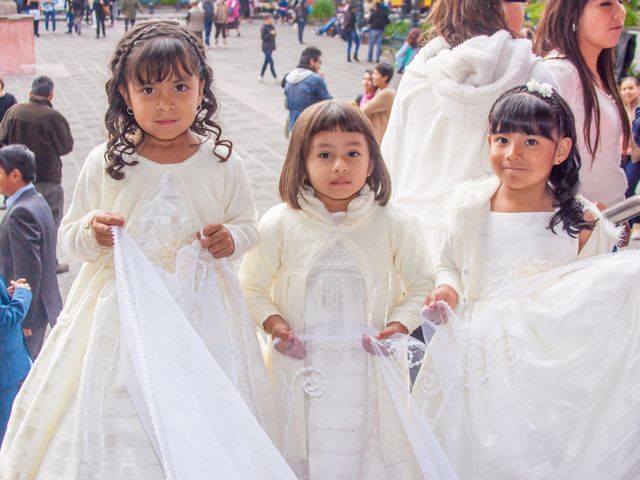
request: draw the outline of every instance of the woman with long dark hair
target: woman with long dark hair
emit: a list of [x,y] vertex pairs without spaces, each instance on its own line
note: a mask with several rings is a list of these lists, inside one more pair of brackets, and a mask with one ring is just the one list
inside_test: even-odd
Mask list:
[[628,117],[618,90],[614,72],[614,50],[623,28],[626,12],[621,2],[609,0],[547,0],[545,13],[539,27],[536,48],[537,53],[546,56],[545,63],[555,78],[559,91],[571,108],[575,118],[578,137],[578,149],[584,163],[580,172],[581,192],[589,200],[611,206],[624,198],[628,183],[620,164],[620,138],[626,145],[630,135]]

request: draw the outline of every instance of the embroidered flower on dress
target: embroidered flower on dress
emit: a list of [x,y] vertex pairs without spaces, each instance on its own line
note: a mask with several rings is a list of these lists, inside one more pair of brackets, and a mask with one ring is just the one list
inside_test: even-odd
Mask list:
[[540,94],[542,97],[549,98],[553,96],[553,89],[551,85],[547,83],[541,82],[531,79],[525,84],[529,92],[534,92]]

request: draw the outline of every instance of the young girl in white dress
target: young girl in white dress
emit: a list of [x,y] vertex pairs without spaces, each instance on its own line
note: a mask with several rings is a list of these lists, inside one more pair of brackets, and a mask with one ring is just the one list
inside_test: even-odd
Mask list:
[[530,82],[525,86],[513,88],[498,99],[490,114],[490,159],[496,176],[465,184],[454,196],[446,239],[436,269],[436,288],[425,300],[428,316],[450,306],[448,323],[438,328],[414,388],[414,396],[428,418],[455,470],[462,479],[556,479],[579,478],[602,479],[638,478],[640,470],[640,394],[637,388],[640,344],[639,302],[634,290],[640,276],[640,258],[635,251],[609,255],[619,233],[592,204],[577,195],[580,159],[575,142],[576,135],[569,107],[549,85]]
[[[207,478],[293,478],[289,468],[251,414],[260,417],[271,396],[264,390],[242,391],[249,384],[254,387],[267,376],[252,322],[244,327],[228,299],[234,279],[223,274],[227,260],[241,257],[257,240],[256,211],[244,169],[214,118],[218,107],[212,91],[212,73],[201,45],[174,21],[139,24],[120,40],[110,63],[111,77],[106,84],[109,105],[105,120],[110,139],[90,152],[80,174],[71,205],[60,227],[59,242],[68,254],[85,262],[75,281],[58,322],[18,396],[0,455],[1,479],[67,479],[74,478],[144,480],[171,478],[198,478],[185,471]],[[112,227],[120,227],[137,243],[160,276],[171,280],[166,291],[195,298],[183,317],[178,309],[145,320],[147,324],[174,324],[177,331],[208,331],[216,321],[216,336],[229,344],[231,358],[219,358],[210,339],[191,335],[192,343],[176,343],[185,335],[167,336],[150,351],[123,335],[131,304],[123,311],[118,264],[114,267]],[[196,249],[197,280],[174,270],[178,255]],[[218,283],[228,322],[220,324],[220,313],[212,318],[209,292],[212,282]],[[176,359],[175,365],[153,378],[160,357]],[[196,352],[207,355],[189,371],[179,370],[178,364],[186,365]],[[218,385],[217,395],[202,399],[196,394],[209,384]],[[164,298],[132,298],[131,302],[173,302]],[[139,383],[130,383],[132,364],[146,367],[134,373]],[[168,406],[160,401],[173,395],[176,403]],[[229,418],[227,431],[215,430]],[[193,289],[180,291],[182,279]],[[222,370],[201,343],[212,350]],[[154,282],[155,273],[140,282]],[[154,332],[142,330],[140,340]],[[233,385],[244,393],[244,402]]]
[[382,339],[397,333],[408,333],[419,325],[420,297],[433,287],[429,257],[415,218],[388,202],[391,188],[387,171],[367,118],[355,107],[327,100],[305,110],[295,124],[280,180],[280,193],[284,203],[269,210],[260,221],[260,240],[257,247],[248,253],[241,268],[241,282],[253,318],[273,339],[268,355],[278,400],[277,408],[284,441],[283,454],[300,479],[401,479],[405,439],[394,417],[394,408],[386,394],[380,373],[376,371],[367,334]]

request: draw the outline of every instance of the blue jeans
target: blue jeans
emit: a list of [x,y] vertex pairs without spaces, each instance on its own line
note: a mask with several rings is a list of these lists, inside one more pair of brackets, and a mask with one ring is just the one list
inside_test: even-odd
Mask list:
[[[625,172],[627,179],[628,183],[628,187],[624,197],[629,197],[635,195],[635,191],[638,184],[640,180],[640,163],[633,163],[629,158],[625,166]],[[635,217],[629,221],[631,225],[639,223],[640,217]]]
[[300,44],[303,44],[303,34],[306,23],[306,21],[302,22],[297,22],[297,29],[298,39]]
[[210,38],[213,24],[213,20],[209,20],[205,19],[204,22],[204,41],[206,46],[210,46]]
[[56,28],[56,24],[55,11],[46,11],[44,12],[45,18],[45,27],[46,31],[49,31],[49,21],[51,18],[52,27],[52,31],[55,32]]
[[352,44],[355,43],[355,48],[354,57],[357,61],[358,56],[358,52],[360,44],[359,34],[354,30],[347,38],[347,57],[349,61],[351,58],[351,54]]
[[278,77],[277,76],[275,70],[274,63],[272,55],[272,51],[267,49],[263,49],[264,56],[265,56],[263,65],[261,71],[260,76],[263,77],[265,72],[267,68],[268,65],[269,67],[274,79]]
[[369,29],[369,45],[367,61],[372,62],[373,60],[373,51],[375,45],[376,51],[375,63],[378,63],[381,55],[382,49],[382,44],[384,31],[376,29]]

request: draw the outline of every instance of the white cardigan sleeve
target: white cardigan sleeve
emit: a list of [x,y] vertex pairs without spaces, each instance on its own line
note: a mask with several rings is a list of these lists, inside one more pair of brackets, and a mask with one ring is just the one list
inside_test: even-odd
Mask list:
[[90,240],[91,233],[87,226],[92,218],[101,211],[100,206],[105,173],[104,144],[92,150],[87,157],[80,172],[69,209],[62,220],[58,233],[58,241],[61,248],[70,256],[86,262],[93,261],[106,251]]
[[[388,322],[400,322],[411,332],[421,324],[420,311],[426,296],[433,288],[433,269],[431,263],[431,257],[424,242],[421,228],[417,219],[406,212],[399,212],[398,219],[392,230],[392,244],[395,270],[400,276],[404,290],[404,299],[389,315]],[[388,206],[384,208],[398,209],[396,207]]]
[[246,299],[250,314],[257,325],[261,328],[269,316],[276,315],[282,315],[273,301],[272,294],[272,289],[281,266],[281,257],[283,237],[281,221],[282,217],[282,206],[276,206],[267,212],[260,222],[259,230],[260,236],[257,246],[249,251],[245,256],[240,269],[239,276],[243,292]]
[[456,252],[456,240],[455,227],[448,226],[445,230],[445,235],[442,246],[435,269],[435,286],[438,287],[445,284],[455,290],[459,298],[462,296],[462,285],[460,268],[456,259],[459,258],[461,252]]
[[239,258],[254,246],[258,237],[257,220],[258,216],[248,179],[242,161],[233,154],[228,161],[227,177],[225,182],[224,201],[225,214],[224,225],[230,233],[233,239],[235,248],[229,260],[235,260]]

